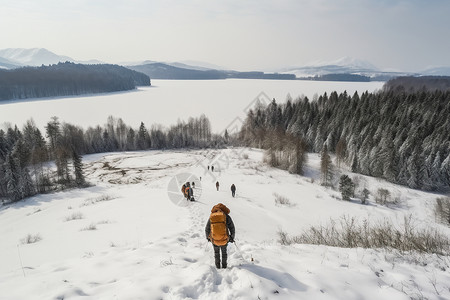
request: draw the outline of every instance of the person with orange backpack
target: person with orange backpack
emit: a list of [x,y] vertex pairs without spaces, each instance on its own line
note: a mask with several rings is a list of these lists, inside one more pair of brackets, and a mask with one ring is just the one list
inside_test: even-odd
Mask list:
[[186,182],[184,192],[185,198],[189,201],[195,201],[195,199],[193,193],[193,189],[191,187],[189,182]]
[[[220,203],[211,208],[211,214],[208,220],[205,228],[205,232],[207,240],[212,243],[214,249],[215,263],[217,269],[223,268],[227,268],[227,247],[228,243],[234,243],[235,231],[235,227],[231,217],[229,216],[230,210],[224,204]],[[222,255],[222,261],[220,256],[220,252]]]

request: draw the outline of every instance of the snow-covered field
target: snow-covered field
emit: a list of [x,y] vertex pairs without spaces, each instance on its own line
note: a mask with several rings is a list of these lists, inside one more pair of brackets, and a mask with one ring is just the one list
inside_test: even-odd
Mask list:
[[25,101],[0,102],[0,129],[5,122],[22,127],[28,119],[33,118],[37,125],[43,129],[53,116],[57,116],[60,120],[84,127],[100,125],[105,124],[108,116],[120,117],[130,126],[137,128],[142,120],[148,128],[153,124],[160,124],[164,126],[174,125],[179,120],[187,121],[188,117],[198,117],[203,113],[211,120],[213,133],[221,133],[237,118],[243,119],[246,115],[246,110],[253,102],[258,97],[267,102],[274,98],[279,102],[284,102],[288,93],[294,98],[305,95],[312,99],[316,93],[320,95],[326,92],[338,91],[353,94],[356,90],[360,93],[367,91],[372,92],[382,87],[384,82],[333,82],[262,80],[246,80],[232,79],[230,80],[152,80],[152,87],[140,88],[136,91],[90,96],[42,99],[36,99]]
[[[360,175],[361,184],[374,193],[378,187],[387,188],[403,202],[402,207],[390,208],[374,204],[366,205],[338,200],[339,193],[318,185],[318,156],[311,153],[305,178],[263,165],[261,151],[237,148],[224,150],[182,151],[151,151],[98,154],[83,157],[86,177],[96,186],[34,197],[0,209],[0,300],[27,299],[275,299],[450,299],[449,258],[430,255],[399,255],[384,250],[362,249],[345,249],[322,246],[302,245],[282,246],[278,241],[278,230],[295,235],[308,228],[345,215],[371,219],[388,218],[399,224],[405,215],[413,215],[419,226],[436,226],[431,206],[437,195],[408,189]],[[220,202],[228,206],[236,227],[236,243],[228,246],[230,268],[217,270],[214,266],[212,246],[205,240],[204,229],[211,207]],[[196,182],[197,202],[181,202],[177,205],[173,198],[179,190],[170,183],[181,174],[188,174],[203,180]],[[274,193],[287,197],[292,205],[275,205]],[[237,198],[231,198],[230,187],[233,182],[237,188]],[[38,240],[34,243],[23,243],[27,235]],[[214,164],[215,172],[209,172],[205,166]],[[220,181],[220,190],[216,192],[215,181]],[[449,229],[442,227],[443,232],[449,233]]]

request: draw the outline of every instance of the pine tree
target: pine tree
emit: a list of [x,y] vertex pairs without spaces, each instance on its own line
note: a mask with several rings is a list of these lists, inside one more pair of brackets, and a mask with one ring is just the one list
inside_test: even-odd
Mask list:
[[321,175],[322,185],[329,186],[331,185],[333,177],[334,176],[333,171],[332,163],[329,153],[328,155],[328,150],[326,145],[324,145],[323,148],[321,156]]
[[35,195],[36,193],[35,189],[34,184],[30,175],[29,172],[28,168],[23,168],[22,170],[20,183],[21,199]]
[[227,129],[225,129],[224,136],[224,140],[227,145],[229,142],[229,134]]
[[338,168],[340,168],[341,162],[344,160],[346,153],[347,148],[345,140],[346,139],[340,138],[336,146],[336,163]]
[[295,141],[294,158],[294,163],[293,165],[295,174],[303,175],[304,173],[304,165],[305,167],[307,161],[307,157],[306,146],[304,142],[301,138],[295,138],[294,136]]
[[69,161],[69,150],[61,146],[60,145],[57,149],[56,153],[55,162],[57,168],[58,182],[62,183],[63,184],[69,184],[71,180],[70,178],[70,174],[68,165]]
[[82,159],[80,155],[75,152],[77,151],[72,151],[72,158],[75,176],[75,182],[78,187],[80,187],[84,185],[85,183],[85,179],[82,168]]
[[6,158],[5,165],[5,171],[6,191],[9,198],[13,201],[17,201],[22,199],[22,193],[20,187],[21,182],[20,174],[21,176],[20,167],[17,159],[13,157],[12,153],[9,153]]
[[61,132],[60,123],[58,119],[58,117],[52,117],[52,121],[48,122],[46,128],[46,132],[49,139],[50,144],[49,144],[51,156],[54,157],[57,151],[58,144],[60,140],[61,136]]
[[391,182],[395,182],[396,178],[396,175],[398,171],[397,165],[397,161],[395,151],[392,135],[386,135],[386,137],[383,137],[381,141],[381,149],[379,158],[381,162],[382,168],[382,177]]
[[366,204],[367,201],[370,193],[368,189],[366,188],[364,188],[362,192],[362,204]]
[[126,149],[129,150],[136,150],[136,144],[135,135],[135,131],[131,128],[130,127],[127,133]]
[[150,147],[149,142],[149,135],[145,126],[143,122],[141,122],[138,132],[136,140],[136,144],[138,149],[140,150],[144,150],[149,148]]
[[346,176],[348,175],[343,175],[340,177],[339,186],[339,190],[341,193],[343,201],[344,200],[349,201],[351,196],[353,196],[354,184],[350,177]]

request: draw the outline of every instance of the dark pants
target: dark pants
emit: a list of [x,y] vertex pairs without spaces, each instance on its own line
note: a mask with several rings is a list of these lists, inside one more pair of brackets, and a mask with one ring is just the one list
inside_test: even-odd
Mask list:
[[236,191],[232,190],[232,197],[235,197],[235,192]]
[[[218,269],[227,267],[227,245],[221,246],[217,246],[213,244],[214,250],[215,260],[215,264]],[[220,252],[222,252],[222,263],[221,265]]]

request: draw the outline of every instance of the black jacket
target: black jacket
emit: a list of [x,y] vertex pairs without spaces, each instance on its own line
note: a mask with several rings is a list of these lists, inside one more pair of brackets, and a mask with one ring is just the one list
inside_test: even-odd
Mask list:
[[[231,217],[227,214],[226,215],[226,224],[228,232],[230,239],[234,240],[235,234],[235,227]],[[210,231],[211,233],[211,227],[210,220],[209,217],[205,228],[205,230],[206,238],[209,239]]]

